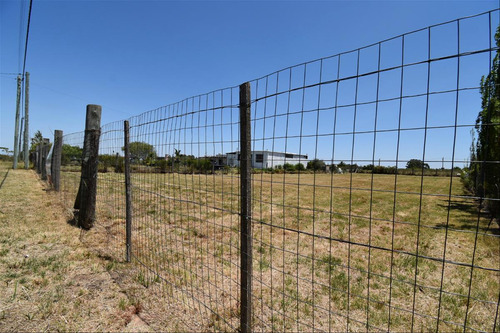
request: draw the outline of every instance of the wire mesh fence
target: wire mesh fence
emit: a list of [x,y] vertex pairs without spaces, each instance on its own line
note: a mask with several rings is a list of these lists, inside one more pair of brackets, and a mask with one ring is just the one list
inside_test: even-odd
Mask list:
[[[489,74],[498,71],[498,46],[495,41],[499,10],[422,29],[352,51],[290,67],[251,81],[251,116],[252,216],[252,331],[499,331],[500,290],[500,230],[495,216],[499,201],[497,172],[500,162],[497,155],[486,155],[485,142],[491,147],[500,146],[498,142],[484,141],[484,133],[498,133],[499,119],[494,94],[485,93]],[[193,320],[199,329],[238,330],[240,326],[241,286],[241,149],[238,87],[231,87],[191,98],[130,118],[130,150],[132,197],[132,260],[140,265],[140,282],[145,286],[160,282],[164,287],[166,302],[173,297],[198,314]],[[116,122],[101,127],[97,225],[107,232],[107,243],[117,258],[125,257],[124,122]],[[64,136],[67,154],[61,182],[63,199],[70,209],[78,188],[78,148],[83,146],[83,132]],[[476,123],[480,110],[487,110],[481,121]],[[497,192],[488,192],[496,184]]]

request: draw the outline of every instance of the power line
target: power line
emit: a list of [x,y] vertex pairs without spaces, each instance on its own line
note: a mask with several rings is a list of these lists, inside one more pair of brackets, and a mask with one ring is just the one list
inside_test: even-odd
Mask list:
[[32,7],[32,0],[30,0],[29,7],[28,17],[27,26],[26,37],[24,55],[23,68],[22,73],[24,79],[25,73],[26,62],[28,43],[29,37],[30,23]]
[[18,49],[18,71],[21,71],[22,41],[23,29],[24,25],[24,21],[25,3],[27,3],[23,0],[20,1],[19,26],[19,33],[18,40],[19,38]]

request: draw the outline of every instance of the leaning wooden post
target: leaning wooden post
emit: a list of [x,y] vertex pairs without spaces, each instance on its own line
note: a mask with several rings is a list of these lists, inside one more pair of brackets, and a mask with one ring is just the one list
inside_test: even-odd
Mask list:
[[47,174],[46,165],[47,157],[49,152],[50,140],[47,138],[43,138],[43,144],[41,148],[41,179],[43,180],[47,180]]
[[60,130],[55,130],[54,137],[54,145],[52,154],[51,165],[51,175],[53,187],[55,191],[60,191],[60,172],[61,166],[62,150],[63,132]]
[[126,261],[131,262],[132,239],[132,226],[131,228],[132,220],[132,210],[131,191],[130,168],[129,138],[129,121],[124,121],[124,164],[125,166],[124,171],[125,175],[126,209]]
[[78,226],[83,229],[88,230],[92,228],[95,220],[95,215],[97,188],[98,160],[99,143],[100,135],[101,105],[87,105],[86,116],[86,121],[84,143],[82,159],[82,167],[80,184],[74,208],[78,210]]
[[250,83],[240,84],[240,103],[239,107],[240,111],[240,182],[241,208],[241,218],[240,222],[241,238],[240,260],[241,264],[240,273],[240,296],[241,300],[240,305],[240,332],[244,333],[248,333],[252,331],[252,231],[251,218],[252,216],[251,205],[251,123],[250,114],[251,110],[250,87]]

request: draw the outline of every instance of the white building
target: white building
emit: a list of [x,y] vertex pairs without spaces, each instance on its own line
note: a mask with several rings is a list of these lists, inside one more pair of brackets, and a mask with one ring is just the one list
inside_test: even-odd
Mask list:
[[[264,169],[265,168],[274,168],[278,166],[282,166],[287,163],[294,165],[301,163],[306,167],[308,160],[308,155],[302,155],[291,153],[280,152],[264,151],[252,151],[251,154],[252,168]],[[233,167],[238,167],[240,163],[240,151],[235,152],[227,153],[227,165]]]

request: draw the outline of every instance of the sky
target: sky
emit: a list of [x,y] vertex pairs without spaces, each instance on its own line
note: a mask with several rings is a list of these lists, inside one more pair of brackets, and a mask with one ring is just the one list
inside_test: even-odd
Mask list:
[[[102,125],[124,119],[195,96],[250,81],[264,88],[265,80],[252,81],[265,76],[270,86],[280,77],[280,85],[295,85],[283,78],[293,71],[293,80],[304,81],[304,66],[268,76],[283,68],[352,50],[431,25],[499,8],[499,1],[160,1],[61,1],[33,0],[26,69],[30,74],[30,135],[39,129],[45,137],[53,138],[53,131],[60,128],[65,134],[84,130],[86,104],[102,104]],[[331,138],[307,137],[307,131],[331,133],[334,101],[331,97],[337,86],[324,84],[319,102],[317,88],[313,88],[286,106],[282,100],[289,97],[285,93],[265,103],[281,105],[277,113],[302,109],[324,108],[324,112],[315,111],[280,117],[273,125],[267,124],[262,101],[255,109],[255,116],[265,118],[255,122],[256,131],[263,138],[289,135],[289,140],[264,140],[255,144],[255,148],[270,149],[292,151],[326,159],[331,158]],[[15,73],[22,71],[28,0],[0,0],[0,147],[13,148],[16,84]],[[402,126],[423,127],[425,112],[410,112],[435,105],[443,112],[429,113],[429,125],[450,125],[446,122],[454,118],[456,93],[434,95],[429,98],[406,98],[402,106],[410,111],[403,114]],[[357,114],[356,131],[373,130],[373,104],[349,108],[354,100],[355,81],[347,80],[339,86],[337,105],[346,105],[338,115],[336,132],[352,132],[353,116]],[[428,133],[425,160],[451,160],[453,128]],[[352,135],[336,136],[335,146],[347,148],[334,159],[372,159],[373,132],[372,134],[357,136],[355,157],[351,155]],[[431,90],[442,91],[456,88],[456,60],[436,62],[431,79]],[[487,74],[489,57],[464,57],[460,64],[460,77],[477,87],[481,75]],[[426,85],[426,66],[412,66],[405,69],[404,94],[419,94]],[[477,90],[460,94],[460,107],[469,109],[459,114],[464,124],[473,123],[480,106],[480,94]],[[422,141],[423,131],[405,131],[401,138],[401,158],[422,157],[422,146],[413,143]],[[462,27],[461,48],[474,50],[489,44],[485,33],[478,33],[474,24]],[[396,127],[398,103],[388,101],[379,105],[378,130]],[[394,160],[396,133],[378,133],[376,159]],[[379,99],[390,98],[400,90],[395,84],[401,72],[389,71],[379,75]],[[307,65],[307,81],[334,75],[335,70],[326,72],[327,65],[336,68],[337,57]],[[445,32],[433,32],[432,58],[446,55],[446,47],[456,48]],[[372,101],[377,78],[372,76],[358,80],[358,102]],[[470,145],[470,127],[464,127],[458,135],[455,159],[466,159]],[[381,50],[382,68],[397,60],[401,46],[385,43]],[[341,57],[343,77],[355,74],[355,54]],[[416,33],[414,47],[404,55],[418,62],[425,43]],[[378,68],[372,61],[362,61],[360,71]],[[366,49],[367,55],[376,60],[378,49]],[[235,147],[222,147],[212,152],[229,151]],[[256,97],[267,93],[253,87]],[[304,135],[302,142],[291,137]],[[158,147],[159,153],[170,153]],[[413,36],[405,41],[410,46]],[[478,19],[477,27],[485,22]]]

